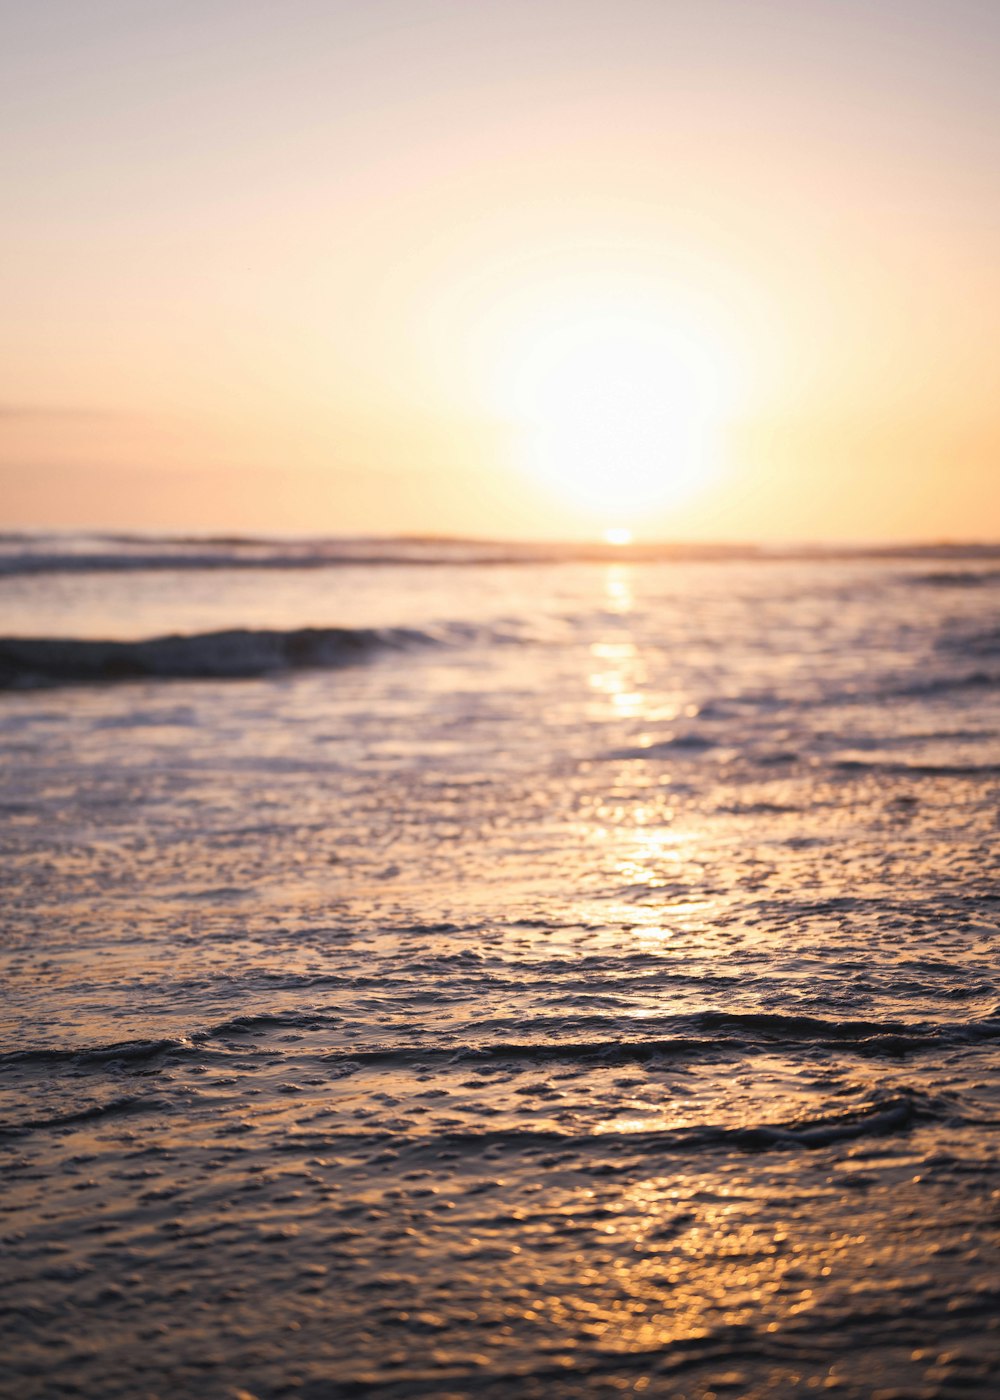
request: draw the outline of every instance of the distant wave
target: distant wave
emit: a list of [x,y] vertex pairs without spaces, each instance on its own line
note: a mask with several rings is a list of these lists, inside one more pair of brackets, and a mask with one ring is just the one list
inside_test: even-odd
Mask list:
[[290,670],[341,667],[362,662],[382,650],[435,643],[437,636],[414,629],[305,628],[289,630],[260,630],[238,629],[191,635],[170,635],[135,641],[0,637],[0,690],[78,683],[103,683],[141,679],[204,679],[251,678]]
[[922,777],[988,777],[1000,774],[1000,763],[993,762],[975,763],[954,763],[894,762],[877,759],[870,760],[852,757],[835,760],[831,766],[837,771],[848,773],[852,772]]
[[953,691],[972,690],[995,687],[1000,685],[1000,674],[983,670],[976,670],[953,675],[932,677],[913,681],[905,684],[887,687],[880,693],[882,698],[918,699],[931,697]]
[[947,639],[949,647],[966,655],[988,658],[1000,657],[1000,624],[982,630],[959,632]]
[[0,576],[163,571],[176,572],[226,570],[309,570],[334,568],[340,566],[379,566],[450,565],[537,562],[517,554],[443,556],[386,551],[369,553],[330,550],[298,551],[254,550],[250,549],[202,550],[156,550],[121,552],[65,553],[37,553],[0,555]]
[[971,588],[1000,583],[1000,569],[981,569],[968,568],[958,569],[937,570],[910,576],[908,581],[919,585],[946,588]]
[[312,570],[354,566],[411,567],[512,565],[589,562],[755,559],[763,553],[753,545],[673,545],[655,544],[611,545],[598,541],[556,542],[351,538],[293,541],[251,537],[118,536],[35,537],[0,536],[0,576],[148,571],[270,570]]
[[726,543],[635,542],[624,546],[597,541],[493,541],[438,537],[315,537],[306,539],[229,535],[33,534],[12,532],[0,535],[0,577],[29,574],[240,569],[295,570],[358,566],[514,565],[580,562],[648,562],[794,560],[916,559],[970,567],[946,568],[920,575],[901,575],[901,581],[943,586],[966,586],[1000,580],[1000,569],[991,566],[1000,558],[1000,545],[908,545],[888,547],[769,546]]

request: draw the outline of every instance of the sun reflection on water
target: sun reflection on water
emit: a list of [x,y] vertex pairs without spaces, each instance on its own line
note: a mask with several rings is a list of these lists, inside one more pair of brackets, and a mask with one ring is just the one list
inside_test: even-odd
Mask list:
[[639,717],[643,712],[644,698],[642,688],[647,678],[645,666],[634,643],[624,642],[599,642],[591,645],[590,654],[599,667],[590,673],[588,680],[591,689],[605,697],[614,715],[621,718]]
[[[595,665],[588,678],[590,688],[606,699],[606,707],[600,709],[616,718],[636,718],[643,714],[645,700],[643,690],[648,681],[647,669],[638,647],[631,638],[619,636],[592,643],[589,653]],[[609,565],[604,575],[604,605],[606,613],[621,622],[633,611],[635,604],[632,570],[626,565]],[[602,715],[599,709],[595,717]]]
[[622,564],[613,564],[608,566],[605,575],[605,606],[607,611],[616,614],[626,614],[633,611],[635,603],[632,567]]
[[640,884],[648,888],[660,888],[675,880],[678,868],[687,864],[690,856],[689,848],[696,839],[696,834],[690,831],[679,832],[660,826],[652,828],[637,825],[630,834],[629,850],[621,857],[617,868],[621,877],[632,884]]

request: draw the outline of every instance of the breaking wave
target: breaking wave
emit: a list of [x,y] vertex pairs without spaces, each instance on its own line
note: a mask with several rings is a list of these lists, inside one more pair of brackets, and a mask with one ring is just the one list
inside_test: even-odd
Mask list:
[[0,690],[78,683],[103,683],[141,679],[225,679],[250,678],[305,668],[338,668],[365,661],[381,651],[434,644],[442,639],[430,632],[400,628],[306,628],[288,630],[236,629],[189,635],[170,635],[132,641],[12,637],[0,638]]

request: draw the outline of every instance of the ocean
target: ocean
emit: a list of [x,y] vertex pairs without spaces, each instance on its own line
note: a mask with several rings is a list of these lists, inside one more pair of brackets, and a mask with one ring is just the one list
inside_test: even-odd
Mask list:
[[4,873],[0,1085],[0,1299],[7,1337],[0,1392],[7,1397],[546,1397],[987,1397],[1000,1382],[1000,997],[998,843],[1000,779],[1000,549],[766,550],[16,534],[0,538],[0,793]]

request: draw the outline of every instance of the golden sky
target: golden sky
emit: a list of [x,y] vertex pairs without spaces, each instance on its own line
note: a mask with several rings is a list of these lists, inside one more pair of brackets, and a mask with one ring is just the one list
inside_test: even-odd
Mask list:
[[1000,539],[1000,96],[1000,6],[985,0],[357,0],[42,0],[6,7],[0,60],[5,216],[0,227],[0,478],[7,526],[580,536],[626,527],[640,537],[785,540]]

